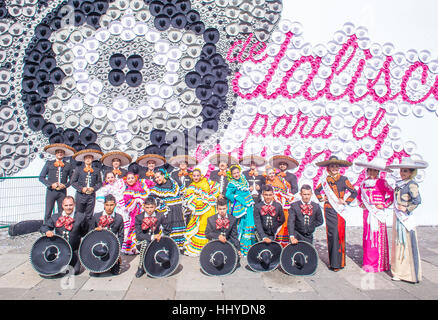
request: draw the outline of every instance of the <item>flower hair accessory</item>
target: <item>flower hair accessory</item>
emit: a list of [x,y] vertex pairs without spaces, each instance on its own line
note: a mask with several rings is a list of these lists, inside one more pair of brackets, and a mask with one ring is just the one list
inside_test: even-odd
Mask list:
[[235,164],[231,166],[227,172],[227,175],[228,181],[232,181],[230,180],[233,179],[232,174],[232,172],[236,167],[241,173],[242,169],[239,164]]
[[166,169],[162,168],[161,168],[157,170],[159,171],[157,172],[161,172],[164,176],[167,181],[170,177],[170,176]]

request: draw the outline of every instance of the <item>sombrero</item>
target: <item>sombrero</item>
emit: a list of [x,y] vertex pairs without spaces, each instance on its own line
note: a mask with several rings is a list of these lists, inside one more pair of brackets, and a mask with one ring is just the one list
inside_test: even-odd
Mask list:
[[63,271],[65,267],[69,264],[72,258],[72,250],[70,244],[63,238],[55,234],[53,237],[42,236],[33,245],[30,254],[30,259],[32,267],[41,275],[50,276],[55,275]]
[[352,163],[348,161],[344,160],[339,160],[338,157],[334,156],[331,156],[329,159],[321,162],[316,163],[317,166],[322,167],[327,167],[332,164],[336,164],[340,166],[341,167],[348,167],[352,165]]
[[284,162],[285,163],[288,165],[288,170],[296,168],[298,165],[299,167],[299,162],[291,157],[283,155],[275,155],[277,156],[274,156],[269,160],[269,164],[275,168],[279,168],[280,163]]
[[135,161],[141,166],[142,166],[146,167],[149,160],[151,160],[155,161],[155,166],[158,167],[164,165],[166,162],[165,158],[157,154],[146,154],[141,156]]
[[259,272],[266,272],[271,271],[276,269],[280,262],[280,258],[282,250],[282,246],[277,242],[273,241],[269,244],[262,241],[251,246],[249,250],[248,249],[247,259],[249,267],[254,271]]
[[86,269],[92,272],[99,273],[105,272],[112,268],[118,260],[120,253],[120,244],[116,235],[110,231],[105,229],[100,231],[94,230],[90,231],[82,240],[79,249],[79,259]]
[[313,245],[304,241],[300,241],[296,244],[290,244],[283,248],[280,259],[281,267],[287,274],[292,275],[311,275],[315,273],[318,263],[318,255],[316,250]]
[[145,272],[149,275],[154,278],[159,278],[169,276],[173,273],[179,264],[179,250],[177,245],[175,241],[171,238],[166,236],[162,236],[160,240],[161,241],[153,240],[148,247],[144,256],[143,264]]
[[85,149],[77,152],[73,155],[73,159],[77,161],[84,161],[84,158],[88,155],[89,155],[93,156],[93,162],[94,160],[98,160],[103,156],[103,152],[93,149]]
[[48,152],[50,154],[55,155],[57,149],[58,150],[63,150],[65,153],[65,157],[69,157],[73,156],[76,152],[77,151],[73,148],[65,144],[59,143],[55,144],[51,144],[44,147],[44,151]]
[[250,167],[252,161],[253,162],[254,162],[258,168],[266,164],[266,160],[263,157],[255,155],[249,155],[251,156],[246,156],[242,157],[239,161],[240,164],[247,167]]
[[219,153],[210,157],[209,160],[210,164],[212,164],[216,166],[218,166],[220,162],[227,162],[228,166],[235,164],[238,164],[239,162],[237,159],[230,155],[221,153]]
[[195,166],[198,162],[195,157],[188,155],[178,155],[169,159],[168,163],[173,166],[176,167],[178,167],[180,163],[184,161],[187,162],[188,166],[191,167]]
[[232,273],[235,269],[237,265],[238,261],[238,255],[236,250],[234,246],[228,241],[224,243],[218,240],[214,240],[207,243],[203,248],[200,255],[200,265],[203,272],[208,275],[215,276],[221,276],[226,275]]
[[354,162],[354,165],[361,167],[363,167],[369,169],[373,169],[386,172],[392,172],[392,170],[387,167],[384,159],[382,158],[374,158],[372,161],[368,162],[362,162],[360,161]]
[[422,160],[415,160],[409,157],[410,158],[403,158],[402,162],[398,164],[392,164],[388,166],[388,168],[393,169],[405,168],[416,169],[424,169],[428,167],[428,163],[426,161]]
[[132,160],[131,156],[126,153],[119,151],[112,151],[107,153],[102,156],[101,161],[105,166],[112,167],[112,161],[115,159],[119,159],[121,162],[121,166],[125,166],[131,164]]

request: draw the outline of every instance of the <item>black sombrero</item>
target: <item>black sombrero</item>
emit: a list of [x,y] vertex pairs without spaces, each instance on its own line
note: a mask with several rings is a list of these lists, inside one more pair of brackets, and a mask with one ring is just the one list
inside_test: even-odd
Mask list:
[[251,246],[249,250],[248,249],[247,259],[249,267],[254,271],[259,272],[266,272],[270,271],[275,270],[280,263],[280,258],[282,250],[282,246],[277,242],[273,241],[269,244],[262,241]]
[[41,236],[33,245],[30,254],[30,259],[32,267],[40,274],[46,276],[52,276],[58,274],[64,270],[66,266],[68,266],[72,258],[72,250],[70,244],[63,238],[55,234],[53,237]]
[[170,276],[175,270],[179,264],[179,249],[175,241],[169,237],[163,235],[160,240],[161,241],[153,240],[146,250],[143,263],[144,269],[147,274],[154,278],[160,278]]
[[287,274],[292,275],[310,275],[314,274],[317,268],[318,262],[318,255],[316,250],[313,245],[307,242],[303,241],[299,241],[298,244],[290,244],[283,248],[280,259],[281,267]]
[[82,239],[79,249],[79,259],[86,269],[95,273],[102,273],[107,271],[113,267],[118,260],[120,253],[120,244],[116,235],[108,230],[104,229],[100,231],[92,230]]
[[238,254],[234,246],[228,241],[224,243],[218,240],[214,240],[207,243],[203,248],[200,255],[200,265],[203,272],[208,275],[215,276],[220,276],[227,275],[233,272],[237,266],[238,260]]

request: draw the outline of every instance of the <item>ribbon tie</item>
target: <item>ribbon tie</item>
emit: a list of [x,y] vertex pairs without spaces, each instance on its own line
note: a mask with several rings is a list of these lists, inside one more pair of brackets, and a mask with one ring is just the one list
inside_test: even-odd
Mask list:
[[189,174],[187,170],[181,170],[178,172],[178,176],[180,177],[183,176],[187,176]]
[[113,169],[112,171],[114,175],[121,176],[122,174],[122,172],[118,169]]
[[141,230],[146,230],[152,227],[154,231],[155,227],[156,222],[157,224],[158,219],[155,217],[145,217],[142,222],[141,228],[143,229]]
[[93,173],[94,171],[92,167],[90,167],[92,166],[88,167],[87,166],[83,168],[84,172],[89,173]]
[[311,204],[304,204],[300,205],[301,210],[304,215],[312,216],[310,215],[312,215],[312,211],[313,207]]
[[105,228],[108,226],[110,226],[114,221],[114,219],[110,216],[106,215],[102,215],[99,220],[98,225],[99,226]]
[[253,177],[257,177],[258,176],[258,172],[255,170],[250,170],[249,172],[249,176]]
[[227,172],[223,170],[221,170],[218,172],[218,176],[224,176],[224,178],[227,174]]
[[230,222],[228,218],[218,218],[216,221],[216,229],[221,229],[223,228],[228,229],[230,224]]
[[262,206],[261,211],[262,212],[260,212],[262,216],[269,215],[272,217],[274,217],[276,214],[275,206],[269,205],[264,205],[266,206]]
[[64,164],[62,160],[58,160],[54,162],[54,166],[57,167],[64,167]]
[[286,178],[286,172],[280,172],[278,175],[284,178],[285,176]]
[[63,225],[66,230],[71,231],[73,227],[74,218],[73,218],[69,216],[62,216],[58,218],[55,225],[57,228],[61,228]]
[[148,170],[145,175],[148,177],[154,177],[154,171]]

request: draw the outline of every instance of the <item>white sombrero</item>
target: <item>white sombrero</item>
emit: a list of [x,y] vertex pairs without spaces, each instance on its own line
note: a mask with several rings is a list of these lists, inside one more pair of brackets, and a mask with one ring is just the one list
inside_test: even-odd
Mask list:
[[266,164],[266,160],[263,157],[255,155],[248,155],[250,156],[245,156],[240,159],[239,161],[241,165],[245,166],[250,167],[252,161],[253,162],[254,162],[258,168]]
[[220,162],[227,162],[228,166],[235,164],[238,164],[239,162],[237,159],[230,155],[221,153],[219,153],[210,157],[209,160],[210,164],[212,164],[216,166],[218,166]]
[[372,161],[368,162],[364,162],[360,161],[354,162],[355,165],[361,167],[369,169],[373,169],[386,172],[392,172],[392,170],[386,166],[385,160],[382,158],[374,158]]
[[388,166],[388,168],[393,169],[405,168],[414,169],[424,169],[428,167],[428,163],[426,161],[422,160],[415,160],[409,157],[410,158],[403,158],[402,162],[398,164],[392,164]]
[[75,153],[73,156],[74,160],[79,161],[84,161],[84,158],[89,155],[93,156],[93,162],[94,160],[98,160],[103,156],[103,152],[93,149],[85,149]]
[[111,151],[102,156],[101,161],[105,166],[112,167],[112,163],[114,159],[119,159],[121,163],[120,165],[123,166],[129,165],[132,161],[132,160],[131,156],[126,153],[119,151]]
[[65,144],[59,143],[55,143],[57,144],[51,144],[44,147],[44,151],[48,152],[50,154],[54,155],[56,154],[56,150],[63,150],[65,153],[65,157],[69,157],[74,155],[76,151],[75,149]]
[[175,156],[169,159],[168,163],[173,166],[176,167],[178,167],[181,162],[186,162],[189,167],[191,167],[195,166],[198,162],[195,157],[188,155],[177,155],[179,156]]
[[154,161],[156,167],[159,167],[165,164],[166,163],[166,159],[163,157],[159,155],[155,154],[146,154],[144,155],[139,157],[136,161],[140,166],[147,166],[147,162],[150,160]]

